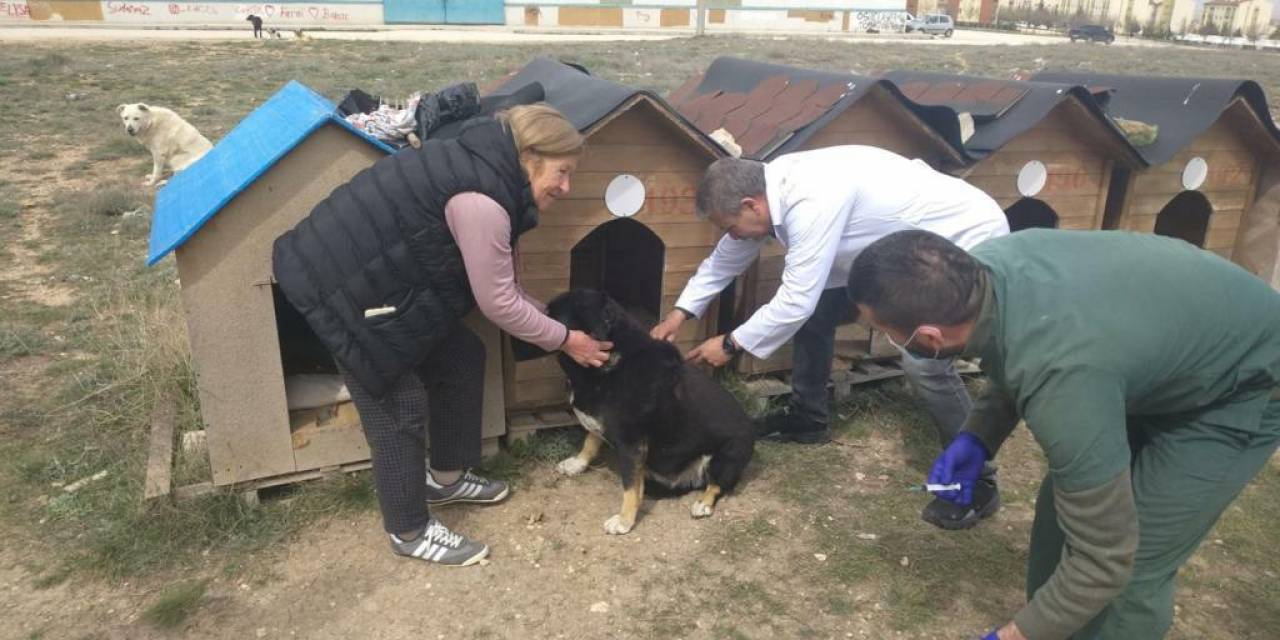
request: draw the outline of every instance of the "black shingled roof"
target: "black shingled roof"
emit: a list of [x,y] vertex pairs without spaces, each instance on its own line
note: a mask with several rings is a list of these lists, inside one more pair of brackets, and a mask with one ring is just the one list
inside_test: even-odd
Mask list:
[[715,156],[724,155],[719,145],[685,119],[662,97],[652,92],[618,84],[592,75],[583,68],[548,58],[537,58],[490,90],[489,95],[494,96],[513,93],[534,83],[541,84],[546,102],[560,111],[581,131],[587,130],[638,96],[647,98],[672,119],[674,125],[682,129]]
[[1280,134],[1269,112],[1263,89],[1255,82],[1247,80],[1113,75],[1088,72],[1043,72],[1032,78],[1037,81],[1068,83],[1086,86],[1098,96],[1098,101],[1108,115],[1158,125],[1155,143],[1136,148],[1147,163],[1153,166],[1167,162],[1197,136],[1212,126],[1235,99],[1242,98],[1259,117],[1273,139],[1280,145]]
[[970,113],[974,120],[974,133],[965,143],[965,149],[972,158],[981,159],[998,150],[1014,138],[1038,124],[1055,108],[1066,100],[1077,99],[1091,112],[1133,164],[1138,165],[1143,160],[1124,135],[1105,114],[1086,87],[1071,83],[1009,80],[941,73],[914,71],[890,71],[881,76],[896,84],[908,99],[930,105],[949,107],[958,113]]

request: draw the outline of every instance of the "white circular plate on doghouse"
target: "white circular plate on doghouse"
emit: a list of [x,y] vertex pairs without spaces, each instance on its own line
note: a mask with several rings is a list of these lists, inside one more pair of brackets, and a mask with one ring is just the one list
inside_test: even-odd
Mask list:
[[630,217],[636,214],[643,206],[646,194],[644,185],[640,179],[631,174],[620,174],[610,181],[605,193],[605,202],[608,209],[613,215],[620,217]]
[[1208,168],[1207,163],[1202,157],[1193,157],[1186,165],[1182,173],[1182,184],[1185,190],[1197,190],[1203,185],[1207,177]]
[[1041,161],[1033,160],[1028,162],[1021,168],[1017,177],[1017,187],[1020,194],[1024,197],[1035,197],[1045,186],[1047,178],[1047,168]]

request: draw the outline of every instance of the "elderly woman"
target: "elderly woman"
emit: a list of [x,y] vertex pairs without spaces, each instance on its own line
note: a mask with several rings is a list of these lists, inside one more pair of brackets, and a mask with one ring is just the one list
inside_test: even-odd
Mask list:
[[[550,351],[561,350],[583,365],[603,365],[610,347],[545,316],[542,304],[528,297],[515,282],[514,249],[519,236],[537,225],[538,211],[566,194],[585,141],[575,127],[551,106],[515,106],[496,117],[472,120],[455,138],[425,141],[420,149],[407,149],[381,160],[335,191],[274,245],[274,269],[281,291],[302,315],[339,364],[361,418],[370,450],[382,517],[395,554],[459,567],[476,563],[488,554],[489,547],[452,531],[428,513],[428,506],[457,502],[496,503],[506,498],[510,491],[504,482],[481,477],[470,470],[479,462],[485,350],[482,342],[460,322],[475,306],[504,332]],[[424,423],[430,438],[430,469],[426,469]]]

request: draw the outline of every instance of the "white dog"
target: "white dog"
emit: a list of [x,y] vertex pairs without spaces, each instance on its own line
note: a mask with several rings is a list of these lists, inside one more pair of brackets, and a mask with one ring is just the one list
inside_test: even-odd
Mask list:
[[176,173],[195,162],[212,148],[212,144],[196,128],[169,109],[139,103],[119,105],[117,109],[127,133],[135,138],[152,153],[153,170],[144,181],[148,186],[155,185],[166,170]]

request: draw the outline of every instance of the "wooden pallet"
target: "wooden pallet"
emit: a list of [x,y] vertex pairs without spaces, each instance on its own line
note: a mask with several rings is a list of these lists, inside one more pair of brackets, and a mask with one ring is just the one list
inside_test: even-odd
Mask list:
[[[832,389],[836,400],[844,400],[851,394],[853,386],[905,375],[896,359],[876,361],[867,360],[856,362],[848,369],[838,369],[832,372],[827,386]],[[745,382],[747,389],[758,396],[773,397],[791,393],[792,387],[788,382],[777,378],[765,377]],[[956,370],[963,375],[971,375],[980,373],[980,369],[972,363],[965,361],[956,361]]]

